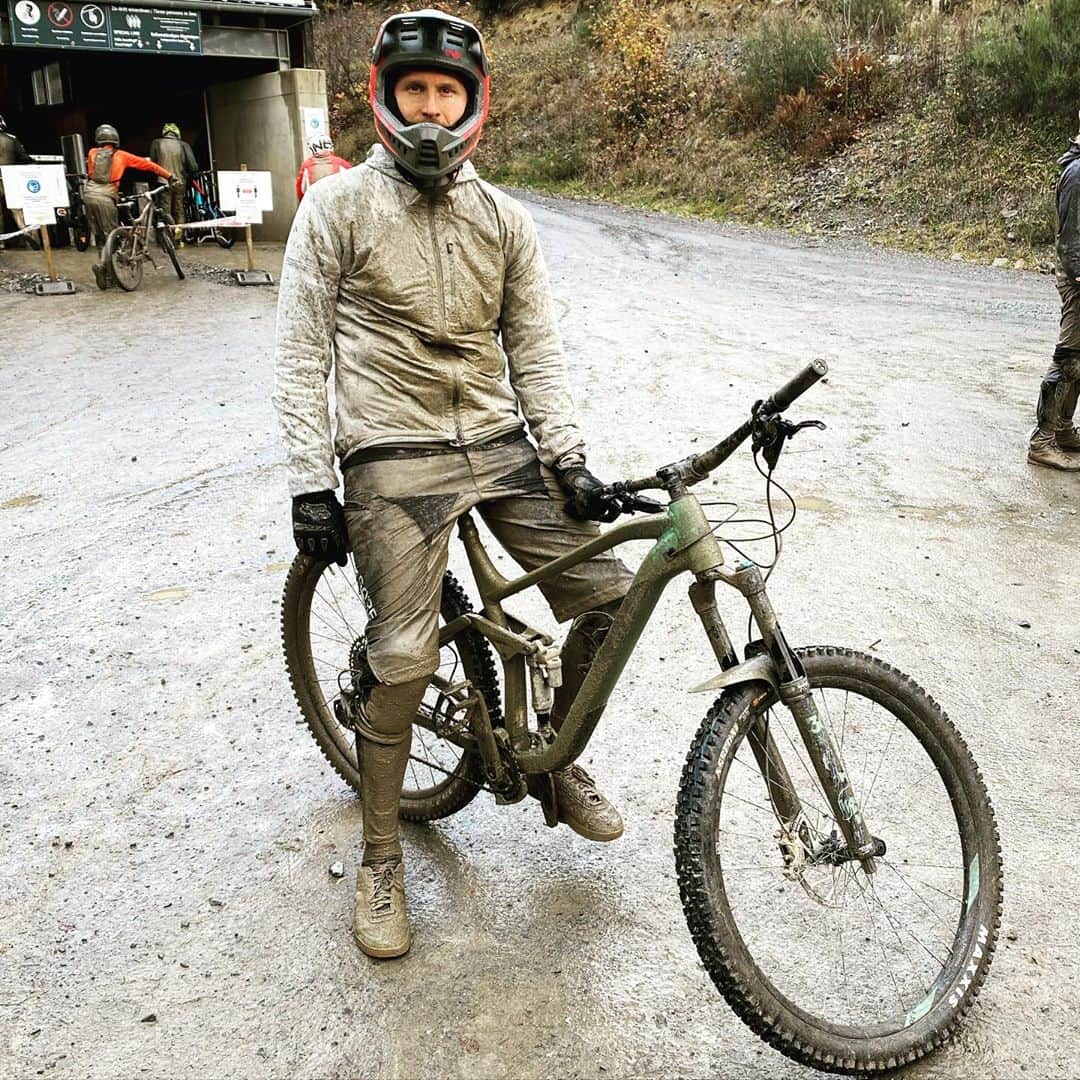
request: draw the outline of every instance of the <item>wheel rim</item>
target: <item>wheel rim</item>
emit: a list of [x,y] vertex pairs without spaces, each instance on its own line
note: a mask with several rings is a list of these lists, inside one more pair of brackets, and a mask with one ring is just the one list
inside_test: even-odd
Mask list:
[[[360,653],[369,616],[350,555],[350,564],[345,569],[331,563],[321,569],[301,608],[301,647],[311,674],[312,696],[325,728],[343,759],[354,770],[358,769],[354,733],[339,723],[333,707],[343,689],[350,685],[350,661]],[[468,770],[467,754],[459,747],[439,737],[436,733],[414,724],[409,759],[402,790],[402,800],[429,799]],[[442,647],[437,675],[451,684],[464,678],[463,661],[454,645]],[[438,709],[442,694],[433,686],[428,686],[420,709],[431,715]]]
[[[938,1002],[961,968],[971,870],[977,875],[977,857],[964,838],[952,799],[964,797],[943,751],[915,717],[898,702],[843,678],[816,679],[813,694],[819,716],[832,730],[871,833],[888,846],[875,874],[869,877],[858,862],[845,861],[834,836],[840,832],[788,710],[766,706],[769,730],[803,803],[805,827],[782,837],[747,737],[750,714],[733,733],[721,774],[711,864],[723,883],[724,904],[750,958],[780,999],[808,1022],[846,1038],[874,1037],[909,1028]],[[796,859],[785,871],[779,840],[786,840]],[[921,742],[906,724],[920,730]]]

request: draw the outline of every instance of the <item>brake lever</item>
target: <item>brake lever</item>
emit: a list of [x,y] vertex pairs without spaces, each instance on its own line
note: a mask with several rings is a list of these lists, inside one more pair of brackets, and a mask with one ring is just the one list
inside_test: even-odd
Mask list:
[[804,421],[796,424],[778,416],[770,418],[763,423],[760,435],[755,434],[754,449],[761,449],[763,457],[771,471],[775,468],[786,440],[806,428],[826,429],[825,423],[819,420]]

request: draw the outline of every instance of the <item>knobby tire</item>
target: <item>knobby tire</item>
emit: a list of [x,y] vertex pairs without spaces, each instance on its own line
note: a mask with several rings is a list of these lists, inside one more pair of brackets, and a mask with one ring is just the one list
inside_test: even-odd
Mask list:
[[[860,1031],[809,1014],[779,992],[755,961],[736,924],[725,888],[722,860],[717,853],[722,786],[752,720],[777,705],[774,693],[762,682],[734,687],[719,697],[698,730],[684,766],[676,810],[675,851],[680,892],[688,926],[706,971],[735,1013],[767,1043],[794,1060],[825,1071],[853,1074],[891,1069],[919,1059],[951,1038],[972,1005],[986,976],[999,932],[1002,898],[1001,850],[994,815],[981,775],[963,739],[941,708],[910,678],[878,659],[843,648],[816,647],[798,650],[812,687],[828,686],[853,693],[892,709],[929,755],[955,813],[965,860],[964,891],[968,906],[960,912],[952,951],[942,971],[934,1002],[923,1015],[902,1017],[902,1023]],[[970,857],[977,853],[979,860],[972,875]],[[809,953],[816,942],[805,942]]]

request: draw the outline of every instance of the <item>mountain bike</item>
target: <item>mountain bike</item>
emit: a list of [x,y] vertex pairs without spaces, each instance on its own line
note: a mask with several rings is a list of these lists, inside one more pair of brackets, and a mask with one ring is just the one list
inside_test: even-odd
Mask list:
[[[205,171],[192,178],[190,182],[188,196],[189,223],[216,221],[227,217],[219,208],[213,171]],[[199,244],[212,239],[221,247],[225,249],[231,248],[235,242],[235,234],[230,226],[216,227],[212,225],[208,227],[186,228],[184,234],[186,242]]]
[[[1002,900],[1001,853],[993,809],[973,756],[943,710],[911,678],[876,657],[836,646],[791,647],[769,600],[762,566],[740,554],[730,565],[724,550],[741,551],[745,537],[733,538],[737,511],[724,510],[717,522],[692,490],[748,439],[766,484],[767,535],[779,557],[782,531],[773,508],[774,470],[787,440],[817,420],[795,425],[782,414],[828,370],[817,360],[772,396],[754,404],[748,419],[714,447],[606,489],[626,512],[644,508],[640,491],[663,491],[669,500],[661,513],[623,521],[561,558],[511,580],[496,570],[468,513],[458,528],[481,602],[474,611],[459,583],[447,573],[441,599],[440,664],[417,715],[400,813],[406,820],[427,821],[455,813],[483,790],[509,804],[582,754],[665,586],[677,575],[690,573],[689,597],[719,670],[694,690],[716,695],[690,746],[677,795],[674,850],[681,901],[701,962],[730,1006],[762,1039],[791,1058],[826,1071],[858,1073],[889,1069],[926,1055],[954,1033],[986,978],[998,935]],[[332,768],[362,796],[352,722],[365,679],[365,588],[353,572],[297,555],[285,583],[282,629],[288,673],[303,717]],[[620,543],[653,540],[561,729],[549,725],[554,688],[562,677],[556,640],[504,610],[503,601]],[[718,609],[716,585],[730,586],[747,601],[753,633],[740,658]],[[501,689],[492,649],[502,664]]]
[[167,184],[117,203],[118,211],[131,213],[142,201],[142,208],[127,223],[119,225],[111,231],[105,241],[102,262],[110,268],[113,276],[123,290],[135,291],[142,282],[144,261],[148,261],[157,269],[150,248],[150,237],[154,237],[157,245],[168,257],[179,279],[184,281],[185,275],[178,261],[173,240],[174,219],[169,214],[161,210],[153,200],[153,196],[167,187]]

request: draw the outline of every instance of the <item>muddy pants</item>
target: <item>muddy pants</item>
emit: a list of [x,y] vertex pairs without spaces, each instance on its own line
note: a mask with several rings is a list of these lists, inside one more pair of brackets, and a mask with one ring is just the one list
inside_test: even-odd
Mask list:
[[89,226],[94,235],[97,248],[100,253],[108,234],[119,225],[116,188],[113,184],[90,180],[85,184],[84,200]]
[[185,185],[183,181],[174,179],[168,183],[167,188],[160,193],[160,205],[162,210],[170,215],[178,226],[186,223],[185,204]]
[[[557,557],[598,535],[598,525],[571,518],[564,509],[565,496],[551,471],[539,462],[533,445],[522,436],[512,442],[415,457],[363,461],[345,468],[345,507],[350,540],[371,617],[367,627],[368,660],[378,681],[367,704],[368,729],[361,732],[361,765],[364,788],[365,862],[401,853],[397,837],[397,804],[409,753],[411,725],[429,678],[439,665],[438,630],[442,578],[447,566],[449,544],[457,518],[475,507],[497,540],[526,572]],[[608,551],[539,586],[560,623],[624,597],[633,575]],[[362,457],[379,455],[374,449]]]
[[1059,342],[1055,350],[1050,368],[1042,382],[1037,408],[1037,428],[1033,436],[1051,437],[1058,432],[1071,430],[1080,390],[1080,284],[1070,282],[1059,275],[1058,288],[1062,302]]

